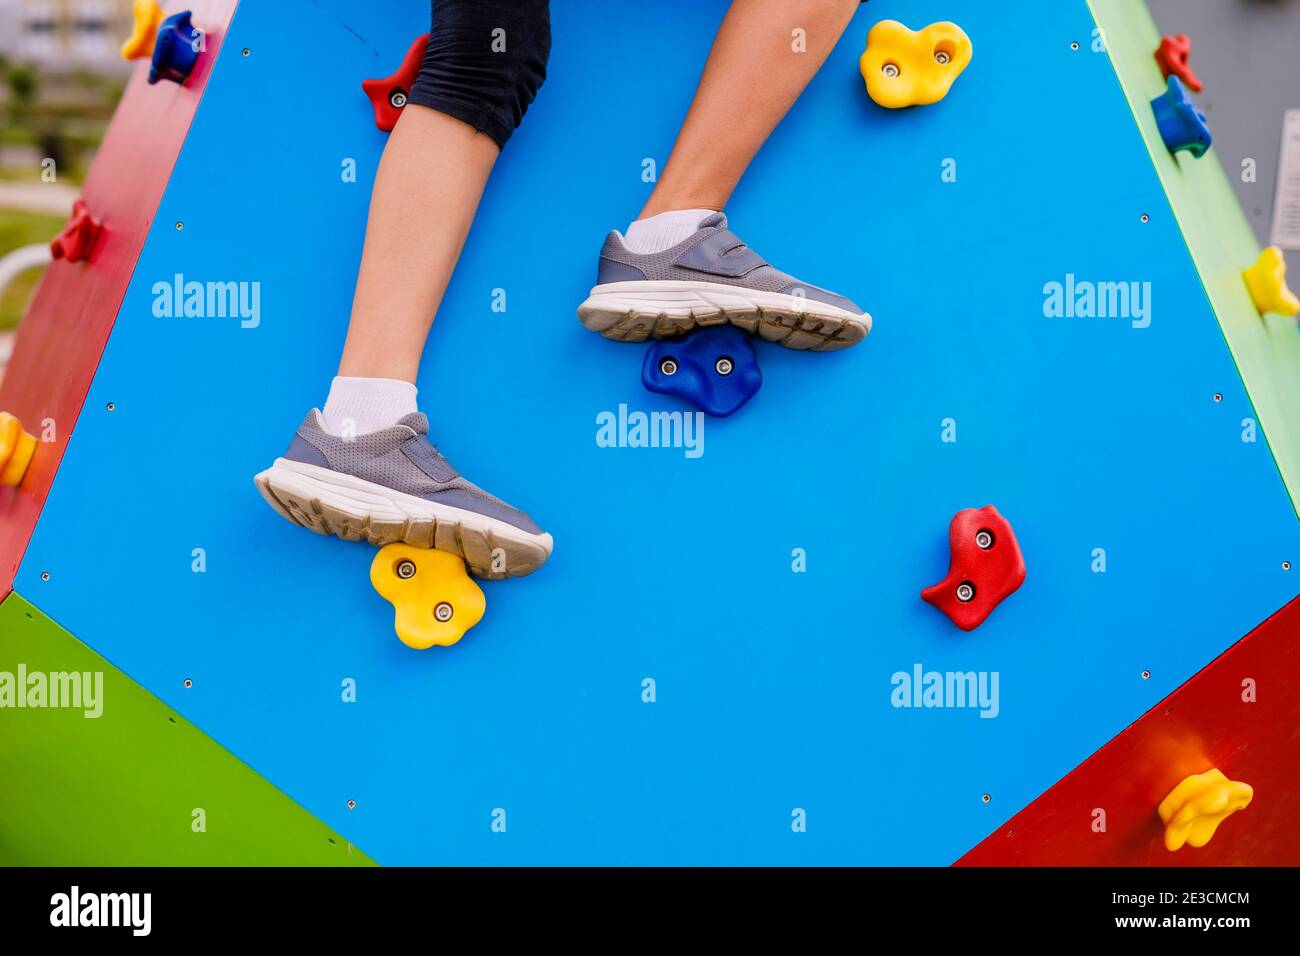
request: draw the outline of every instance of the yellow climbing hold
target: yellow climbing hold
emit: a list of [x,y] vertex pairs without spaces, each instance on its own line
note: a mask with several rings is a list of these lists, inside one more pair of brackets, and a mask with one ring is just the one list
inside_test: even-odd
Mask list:
[[1300,312],[1300,300],[1288,287],[1285,279],[1286,263],[1281,250],[1274,245],[1263,250],[1256,262],[1242,273],[1257,308],[1262,314],[1270,312],[1292,317]]
[[17,418],[6,412],[0,412],[0,485],[15,486],[20,484],[26,472],[34,453],[36,445],[36,438],[25,431]]
[[158,31],[166,16],[158,0],[134,0],[132,11],[134,23],[133,32],[121,48],[121,57],[126,60],[143,59],[152,57]]
[[1167,850],[1176,851],[1185,844],[1195,847],[1201,847],[1208,843],[1223,820],[1235,811],[1245,808],[1252,801],[1253,789],[1247,784],[1228,780],[1220,770],[1213,768],[1206,772],[1189,776],[1179,783],[1159,805],[1158,814],[1166,825],[1164,842]]
[[423,650],[435,645],[450,646],[460,640],[466,632],[481,620],[486,608],[484,592],[468,575],[463,559],[455,554],[398,543],[382,547],[372,562],[370,573],[371,582],[377,592],[395,607],[395,631],[403,643],[412,648]]
[[947,94],[952,84],[973,58],[971,41],[961,28],[950,22],[934,23],[919,31],[913,31],[897,21],[886,20],[878,23],[869,32],[865,50],[860,59],[860,67],[869,96],[879,105],[890,109],[938,102]]

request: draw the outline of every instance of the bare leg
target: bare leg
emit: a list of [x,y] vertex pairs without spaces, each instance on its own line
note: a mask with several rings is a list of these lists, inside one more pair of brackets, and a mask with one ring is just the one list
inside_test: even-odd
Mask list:
[[402,112],[382,156],[372,196],[364,246],[347,337],[339,369],[339,375],[395,379],[414,383],[427,336],[472,222],[485,185],[500,150],[492,138],[444,113],[410,103]]
[[[639,218],[679,209],[723,209],[750,161],[823,63],[853,16],[860,0],[733,0],[715,39],[693,101],[663,173]],[[802,30],[807,52],[796,52],[795,30]]]

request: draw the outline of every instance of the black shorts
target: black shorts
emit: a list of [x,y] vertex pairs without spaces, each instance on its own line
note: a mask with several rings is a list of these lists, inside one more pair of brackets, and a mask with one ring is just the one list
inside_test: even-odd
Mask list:
[[433,0],[430,37],[418,78],[410,93],[409,102],[431,108],[464,121],[503,146],[518,126],[544,80],[551,44],[549,0]]

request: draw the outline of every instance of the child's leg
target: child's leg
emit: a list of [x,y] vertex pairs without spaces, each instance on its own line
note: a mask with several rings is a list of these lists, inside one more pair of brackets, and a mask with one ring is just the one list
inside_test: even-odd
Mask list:
[[461,553],[476,574],[497,577],[530,573],[547,559],[552,538],[523,513],[464,480],[427,438],[428,421],[417,412],[415,382],[423,347],[499,151],[519,123],[543,80],[550,44],[547,0],[433,0],[430,40],[418,81],[389,139],[377,173],[349,328],[340,367],[322,413],[312,408],[284,456],[254,480],[265,498],[280,515],[317,532],[382,544],[399,541]]
[[[424,345],[498,153],[520,122],[544,80],[550,47],[549,0],[433,0],[429,41],[420,74],[385,149],[376,178],[349,328],[336,382],[324,412],[327,422],[337,427],[345,417],[362,427],[381,427],[414,410],[414,386]],[[354,378],[383,379],[379,382],[352,382]]]
[[663,173],[638,219],[623,234],[611,233],[602,249],[598,285],[578,312],[586,326],[609,337],[629,341],[679,334],[701,324],[726,320],[793,348],[824,350],[843,348],[864,338],[871,318],[850,300],[802,282],[771,267],[727,231],[725,218],[718,216],[751,160],[825,60],[849,22],[860,0],[734,0],[717,34],[695,96]]
[[860,0],[735,0],[726,14],[713,44],[696,93],[663,173],[639,217],[643,220],[665,212],[696,208],[720,212],[752,159],[822,65],[850,21]]
[[338,374],[415,382],[425,341],[474,217],[483,189],[500,150],[496,142],[461,120],[414,103],[408,103],[391,134],[376,176],[349,327]]

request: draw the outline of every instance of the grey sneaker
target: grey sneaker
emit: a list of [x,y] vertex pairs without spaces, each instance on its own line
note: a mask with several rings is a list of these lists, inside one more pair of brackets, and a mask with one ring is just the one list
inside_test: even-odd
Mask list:
[[798,280],[770,266],[728,229],[725,215],[717,213],[704,220],[696,233],[669,249],[648,255],[629,252],[617,230],[608,235],[600,253],[597,284],[577,311],[585,327],[612,339],[634,342],[681,335],[696,327],[729,323],[792,349],[833,350],[845,348],[862,340],[871,328],[871,317],[849,299]]
[[465,481],[427,439],[428,421],[421,413],[410,414],[393,427],[348,439],[325,432],[319,410],[312,408],[284,456],[254,478],[258,491],[281,516],[318,533],[381,546],[399,541],[420,547],[433,548],[461,555],[476,576],[491,578],[527,575],[541,566],[552,552],[553,540],[525,514]]

